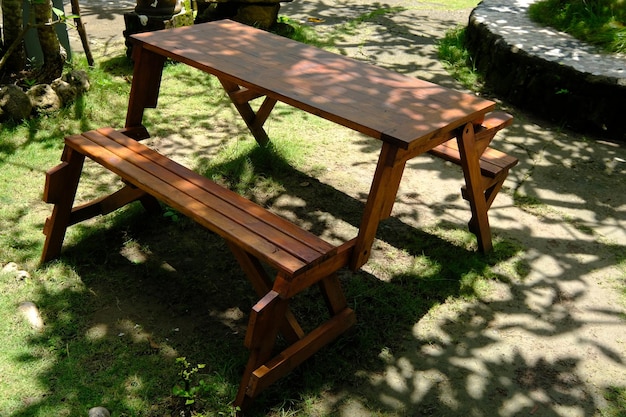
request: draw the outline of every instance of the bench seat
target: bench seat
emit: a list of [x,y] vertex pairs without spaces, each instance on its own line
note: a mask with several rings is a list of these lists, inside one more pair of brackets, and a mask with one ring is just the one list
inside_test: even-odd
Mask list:
[[[513,167],[519,163],[518,159],[496,149],[487,147],[479,160],[482,176],[489,178],[498,178],[503,172],[507,172]],[[452,139],[432,149],[430,152],[433,155],[457,165],[461,165],[460,154],[456,140]]]
[[249,253],[288,275],[294,277],[337,253],[336,247],[232,191],[225,188],[179,164],[110,127],[66,137],[66,145],[87,156],[133,185],[149,194]]

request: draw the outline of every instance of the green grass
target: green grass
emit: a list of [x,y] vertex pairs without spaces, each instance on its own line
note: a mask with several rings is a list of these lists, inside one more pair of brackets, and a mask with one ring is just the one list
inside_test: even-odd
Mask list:
[[610,387],[605,390],[604,396],[608,403],[609,403],[609,407],[602,412],[602,417],[626,417],[626,388],[622,387]]
[[438,42],[438,55],[440,60],[450,75],[462,83],[465,88],[474,91],[480,91],[483,85],[482,79],[473,64],[472,58],[465,46],[466,27],[460,26],[446,32],[444,37]]
[[609,52],[620,53],[626,53],[626,0],[575,0],[571,1],[555,0],[544,0],[530,5],[529,14],[532,19],[540,23],[568,33],[579,39],[598,46]]

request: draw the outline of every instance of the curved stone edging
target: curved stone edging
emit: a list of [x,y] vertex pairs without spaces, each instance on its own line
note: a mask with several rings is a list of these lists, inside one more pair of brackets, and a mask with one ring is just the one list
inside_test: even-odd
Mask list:
[[506,101],[558,123],[563,123],[575,129],[597,133],[609,138],[626,141],[626,57],[600,54],[594,49],[565,34],[537,25],[527,17],[527,8],[536,0],[515,0],[503,6],[502,0],[484,0],[473,11],[470,17],[467,32],[467,47],[474,59],[477,69],[484,75],[488,88]]

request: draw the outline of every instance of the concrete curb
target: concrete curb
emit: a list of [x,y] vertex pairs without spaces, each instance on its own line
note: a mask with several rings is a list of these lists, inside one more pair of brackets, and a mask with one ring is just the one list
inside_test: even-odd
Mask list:
[[603,54],[566,34],[539,26],[530,20],[527,14],[528,7],[537,0],[518,0],[505,7],[500,0],[484,0],[471,14],[467,31],[468,47],[474,57],[477,68],[484,74],[489,89],[505,100],[559,124],[564,124],[574,129],[589,132],[613,139],[626,141],[626,126],[623,122],[623,104],[626,100],[626,57]]

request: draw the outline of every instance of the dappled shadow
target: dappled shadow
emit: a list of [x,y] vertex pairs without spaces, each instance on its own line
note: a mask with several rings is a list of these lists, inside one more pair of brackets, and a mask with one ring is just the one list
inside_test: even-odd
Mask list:
[[379,2],[354,4],[348,1],[295,1],[282,7],[281,12],[305,25],[311,26],[322,36],[330,37],[336,51],[342,54],[386,68],[402,74],[412,75],[447,87],[461,88],[460,84],[449,77],[438,59],[437,44],[446,32],[465,22],[463,12],[438,11],[416,4],[404,2]]
[[[598,320],[619,325],[621,312],[610,307],[585,306],[585,275],[612,264],[614,259],[606,258],[582,265],[569,259],[567,238],[535,238],[525,246],[499,241],[495,253],[488,258],[416,228],[409,216],[394,216],[383,223],[378,235],[379,244],[407,251],[410,258],[424,258],[439,266],[432,271],[410,269],[389,277],[379,276],[368,269],[354,273],[344,271],[340,274],[350,305],[357,311],[358,325],[262,395],[249,415],[260,415],[292,398],[291,407],[299,408],[302,394],[328,391],[323,406],[339,413],[358,402],[372,412],[395,412],[405,415],[454,415],[472,413],[485,416],[527,412],[556,417],[568,409],[572,415],[592,415],[598,406],[586,379],[581,353],[624,367],[623,356],[615,348],[592,336],[594,327],[579,310],[588,307]],[[168,394],[177,377],[168,366],[159,372],[159,364],[183,356],[197,363],[207,363],[207,372],[230,385],[222,406],[232,400],[247,354],[242,342],[248,312],[256,297],[221,240],[192,223],[145,216],[133,208],[107,217],[108,229],[95,225],[78,225],[81,231],[70,237],[62,259],[73,267],[86,287],[51,295],[42,288],[35,301],[47,315],[46,333],[31,340],[32,346],[48,346],[51,340],[73,352],[70,356],[61,348],[54,366],[39,376],[55,395],[35,400],[14,416],[29,416],[64,396],[86,395],[86,405],[105,404],[121,414],[130,406],[122,400],[112,401],[110,396],[158,398],[157,410],[180,407]],[[284,187],[283,191],[263,200],[279,212],[293,212],[298,223],[326,237],[345,238],[338,223],[346,223],[352,232],[357,229],[365,195],[355,198],[292,168],[278,156],[268,167],[266,150],[254,149],[247,156],[264,176],[270,176]],[[442,306],[451,298],[476,296],[471,277],[484,275],[490,268],[519,256],[528,246],[540,251],[547,244],[566,272],[538,277],[533,269],[533,256],[520,258],[517,267],[524,281],[509,280],[506,274],[493,275],[496,292],[480,300],[463,302],[449,311]],[[61,376],[66,369],[84,373],[85,384],[77,388]],[[294,309],[309,318],[322,308],[311,304],[309,296]],[[578,252],[606,251],[599,243],[578,243]],[[527,336],[541,340],[531,355],[522,347]],[[97,173],[88,171],[87,181],[111,183]],[[559,353],[554,343],[572,346],[568,354]],[[142,381],[162,380],[163,386],[145,386]],[[400,197],[396,211],[403,213],[406,203]],[[142,362],[129,373],[124,364]],[[298,204],[289,205],[285,195],[295,198]],[[569,282],[578,285],[578,291],[563,286]],[[376,251],[372,261],[377,262],[381,253]]]

